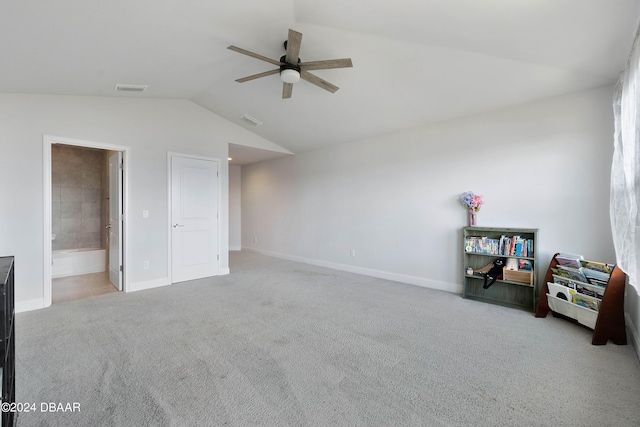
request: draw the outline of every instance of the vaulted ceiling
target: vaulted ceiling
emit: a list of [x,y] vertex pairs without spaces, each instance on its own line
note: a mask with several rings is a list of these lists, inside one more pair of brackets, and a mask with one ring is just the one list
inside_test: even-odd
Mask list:
[[[640,17],[640,0],[321,0],[47,0],[5,0],[0,3],[0,92],[187,99],[294,153],[330,144],[340,143],[613,83],[624,66]],[[273,65],[226,49],[232,44],[277,60],[284,53],[283,44],[289,27],[302,33],[301,61],[351,57],[354,68],[314,71],[316,75],[340,87],[334,95],[306,82],[295,82],[292,99],[282,99],[282,83],[277,74],[240,84],[233,80],[272,69]],[[115,92],[117,83],[149,85],[143,93]],[[240,118],[246,113],[264,123],[257,127]]]

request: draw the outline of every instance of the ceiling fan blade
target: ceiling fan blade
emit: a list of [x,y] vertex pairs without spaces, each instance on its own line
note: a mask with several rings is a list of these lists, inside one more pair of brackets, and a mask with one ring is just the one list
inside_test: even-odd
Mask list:
[[346,68],[353,67],[351,58],[343,58],[345,59],[322,60],[318,61],[314,61],[304,62],[299,65],[304,70],[319,70],[323,69]]
[[274,69],[276,70],[272,70],[253,75],[238,79],[234,80],[237,82],[241,83],[259,78],[279,73],[281,71],[278,69]]
[[286,62],[290,64],[298,64],[299,54],[300,49],[301,45],[302,34],[289,28],[286,50]]
[[302,69],[301,75],[301,79],[305,80],[315,85],[332,93],[334,93],[340,88],[325,80],[310,73]]
[[285,99],[291,98],[292,94],[293,84],[291,83],[283,83],[283,89],[282,98]]
[[228,46],[228,49],[260,60],[271,63],[272,64],[278,66],[282,65],[281,61],[277,61],[267,57],[249,51],[235,46]]

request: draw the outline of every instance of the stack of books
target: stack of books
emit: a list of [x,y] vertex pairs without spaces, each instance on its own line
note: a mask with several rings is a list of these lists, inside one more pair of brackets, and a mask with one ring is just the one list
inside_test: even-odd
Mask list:
[[469,236],[465,238],[465,251],[469,253],[475,253],[497,255],[521,257],[533,257],[534,251],[532,239],[526,239],[519,236],[509,236],[503,235],[499,238],[491,238],[480,236]]

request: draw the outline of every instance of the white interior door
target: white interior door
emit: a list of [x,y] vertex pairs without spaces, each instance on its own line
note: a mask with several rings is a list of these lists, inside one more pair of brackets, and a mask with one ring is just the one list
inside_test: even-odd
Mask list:
[[176,156],[171,156],[171,283],[218,275],[219,271],[218,200],[218,162],[214,161]]
[[122,188],[122,176],[123,172],[122,165],[122,152],[117,152],[109,156],[109,224],[106,226],[109,230],[109,255],[108,264],[109,280],[118,290],[122,291],[122,221],[123,217]]

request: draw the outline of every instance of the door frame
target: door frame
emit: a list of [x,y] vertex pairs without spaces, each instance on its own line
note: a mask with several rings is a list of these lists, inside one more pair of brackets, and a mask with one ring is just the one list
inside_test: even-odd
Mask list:
[[123,179],[122,183],[123,199],[123,219],[122,223],[123,231],[122,253],[123,271],[123,291],[126,292],[130,281],[129,266],[129,228],[127,224],[129,205],[129,181],[130,147],[79,139],[48,135],[43,135],[43,192],[44,196],[43,253],[43,307],[49,307],[52,303],[52,270],[51,266],[52,258],[51,242],[52,226],[52,154],[52,145],[60,144],[122,152],[123,164]]
[[221,220],[220,216],[221,202],[221,193],[222,187],[221,183],[220,170],[222,164],[220,159],[211,157],[175,152],[167,152],[167,219],[168,253],[168,276],[169,284],[173,284],[172,261],[172,228],[171,224],[172,218],[172,161],[173,157],[180,157],[199,160],[212,161],[218,163],[217,196],[218,219],[216,225],[218,238],[216,243],[219,256],[218,259],[218,275],[222,275],[220,265],[221,261],[220,257],[221,245]]
[[[123,155],[122,151],[112,151],[107,157],[109,195],[108,210],[108,232],[106,233],[108,237],[108,253],[106,265],[109,282],[120,291],[123,291],[123,279],[124,275],[123,260],[123,184],[123,165],[124,167]],[[116,226],[117,233],[114,233],[114,222]],[[117,216],[115,222],[113,216]],[[118,196],[114,198],[114,194]],[[114,264],[118,264],[114,268]]]

